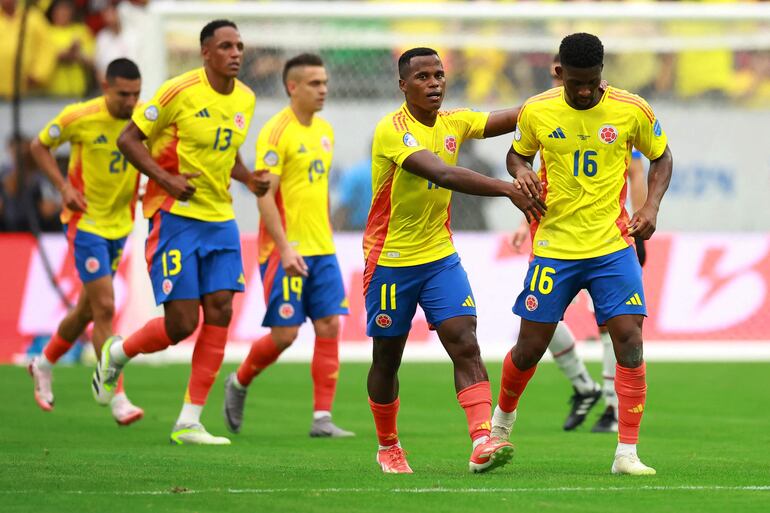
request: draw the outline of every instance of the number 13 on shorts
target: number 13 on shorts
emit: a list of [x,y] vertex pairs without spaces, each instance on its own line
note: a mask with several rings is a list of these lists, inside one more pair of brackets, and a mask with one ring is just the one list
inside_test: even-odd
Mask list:
[[550,294],[552,292],[554,283],[551,276],[557,272],[554,268],[545,266],[541,267],[539,264],[535,266],[531,281],[530,282],[529,290],[533,292],[537,291],[544,295]]

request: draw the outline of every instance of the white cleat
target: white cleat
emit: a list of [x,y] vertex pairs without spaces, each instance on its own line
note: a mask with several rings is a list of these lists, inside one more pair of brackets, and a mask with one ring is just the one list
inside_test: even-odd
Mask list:
[[54,398],[52,390],[52,371],[43,369],[39,367],[39,358],[35,357],[28,365],[28,371],[34,382],[34,398],[39,407],[44,411],[51,411],[54,406]]
[[656,475],[656,469],[649,467],[642,463],[636,454],[616,454],[611,470],[612,474],[639,475]]
[[214,436],[207,432],[204,426],[198,422],[193,424],[176,424],[170,436],[170,440],[172,444],[181,445],[230,445],[231,441],[225,437]]
[[113,398],[110,403],[113,417],[120,426],[127,426],[142,419],[144,414],[144,411],[130,402],[125,393],[119,393]]
[[113,343],[122,340],[120,336],[112,336],[107,339],[102,347],[101,358],[97,365],[92,377],[92,390],[93,396],[97,403],[103,406],[110,404],[116,393],[117,382],[123,366],[115,363],[110,354],[110,349]]
[[517,409],[509,413],[502,411],[499,406],[496,406],[492,417],[492,428],[490,434],[491,438],[497,438],[504,441],[508,441],[510,438],[511,432],[517,416]]

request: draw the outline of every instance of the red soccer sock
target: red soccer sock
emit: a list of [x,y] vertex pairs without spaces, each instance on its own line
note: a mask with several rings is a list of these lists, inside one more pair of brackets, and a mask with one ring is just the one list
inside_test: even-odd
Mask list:
[[615,388],[618,399],[618,439],[620,443],[634,444],[638,442],[640,426],[645,405],[647,388],[646,381],[646,363],[643,362],[641,366],[634,368],[626,368],[616,364]]
[[392,403],[386,404],[380,404],[373,402],[370,397],[369,404],[373,414],[379,445],[385,447],[392,446],[398,443],[397,422],[397,418],[400,402],[398,397]]
[[124,387],[124,375],[125,374],[121,373],[118,380],[116,387],[116,394],[120,394],[125,392]]
[[267,334],[253,343],[247,356],[240,366],[237,372],[237,379],[240,384],[245,387],[249,385],[254,378],[264,369],[276,361],[282,351],[277,347],[270,334]]
[[130,358],[132,358],[141,353],[146,354],[157,352],[162,350],[174,343],[168,336],[165,327],[165,322],[164,318],[160,317],[151,320],[140,329],[127,338],[123,343],[122,347],[125,354]]
[[45,347],[43,353],[46,359],[52,364],[56,363],[72,346],[75,343],[67,341],[56,332]]
[[509,413],[514,411],[517,407],[520,397],[534,373],[537,367],[536,365],[527,370],[523,371],[517,368],[513,362],[511,352],[509,352],[504,359],[501,383],[501,388],[498,400],[498,405],[502,411]]
[[482,381],[465,388],[457,393],[458,400],[466,415],[468,424],[469,433],[472,440],[476,439],[483,436],[489,436],[491,427],[491,408],[492,402],[490,385],[489,381]]
[[335,338],[323,338],[317,337],[315,340],[314,352],[311,367],[311,371],[314,387],[314,411],[331,411],[336,390],[339,373],[339,361],[338,340]]
[[222,364],[228,335],[228,328],[211,325],[203,324],[195,344],[192,359],[192,369],[186,395],[185,402],[201,406],[205,404],[207,397]]

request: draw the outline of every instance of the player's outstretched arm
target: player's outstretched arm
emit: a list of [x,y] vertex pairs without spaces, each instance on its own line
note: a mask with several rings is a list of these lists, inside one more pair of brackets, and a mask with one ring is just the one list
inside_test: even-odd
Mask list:
[[[307,272],[308,268],[302,257],[289,243],[285,233],[281,219],[281,215],[276,202],[275,197],[280,184],[280,176],[268,173],[266,175],[269,185],[269,190],[262,196],[257,198],[257,203],[260,214],[261,221],[272,238],[280,255],[283,268],[288,276],[307,276]],[[256,173],[262,173],[259,169]]]
[[31,143],[31,153],[35,161],[56,188],[60,192],[63,204],[72,211],[83,212],[87,210],[87,203],[82,193],[73,187],[68,180],[65,180],[61,173],[50,148],[43,143],[37,136]]
[[485,125],[483,137],[486,138],[512,133],[515,129],[521,106],[512,108],[494,111],[490,113],[486,125]]
[[259,197],[264,195],[270,189],[270,182],[267,178],[268,171],[252,172],[244,165],[239,151],[236,155],[236,159],[231,173],[231,177],[247,186],[252,193]]
[[432,153],[426,150],[421,150],[412,154],[404,160],[402,167],[407,171],[426,179],[439,186],[455,191],[480,196],[507,197],[524,213],[528,220],[540,218],[545,212],[545,204],[538,197],[528,197],[520,190],[511,183],[488,177],[466,168],[448,165]]
[[189,173],[173,175],[159,166],[152,157],[144,142],[146,136],[133,121],[129,121],[119,136],[117,143],[118,147],[122,153],[135,168],[155,181],[177,200],[184,201],[189,200],[197,189],[189,180],[201,175],[198,173]]
[[532,169],[532,162],[535,156],[524,156],[519,154],[511,146],[506,156],[506,169],[513,178],[516,186],[521,188],[526,195],[531,198],[540,198],[542,191],[542,185],[538,176]]
[[668,144],[661,156],[651,162],[648,175],[648,191],[646,200],[642,208],[634,213],[629,225],[629,235],[645,239],[649,239],[655,231],[657,222],[657,216],[662,199],[669,185],[672,175],[673,157]]

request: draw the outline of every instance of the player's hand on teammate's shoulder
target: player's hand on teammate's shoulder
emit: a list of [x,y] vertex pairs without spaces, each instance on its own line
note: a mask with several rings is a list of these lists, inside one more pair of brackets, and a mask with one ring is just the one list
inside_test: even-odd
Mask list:
[[196,187],[192,184],[190,180],[196,178],[202,174],[199,171],[194,173],[185,173],[173,175],[170,174],[162,180],[160,184],[168,193],[176,199],[182,201],[187,201],[193,196],[196,191]]
[[61,189],[62,203],[70,210],[76,212],[85,212],[87,208],[87,204],[85,198],[81,192],[76,189],[67,181]]
[[656,229],[658,209],[653,206],[645,204],[639,211],[635,212],[628,226],[629,229],[628,234],[631,236],[646,240],[652,236]]
[[270,190],[270,181],[268,178],[269,171],[265,170],[255,170],[250,176],[247,186],[252,193],[259,197],[263,196]]
[[289,276],[301,276],[306,277],[308,274],[308,268],[302,256],[295,250],[291,246],[281,253],[282,266],[285,272]]

